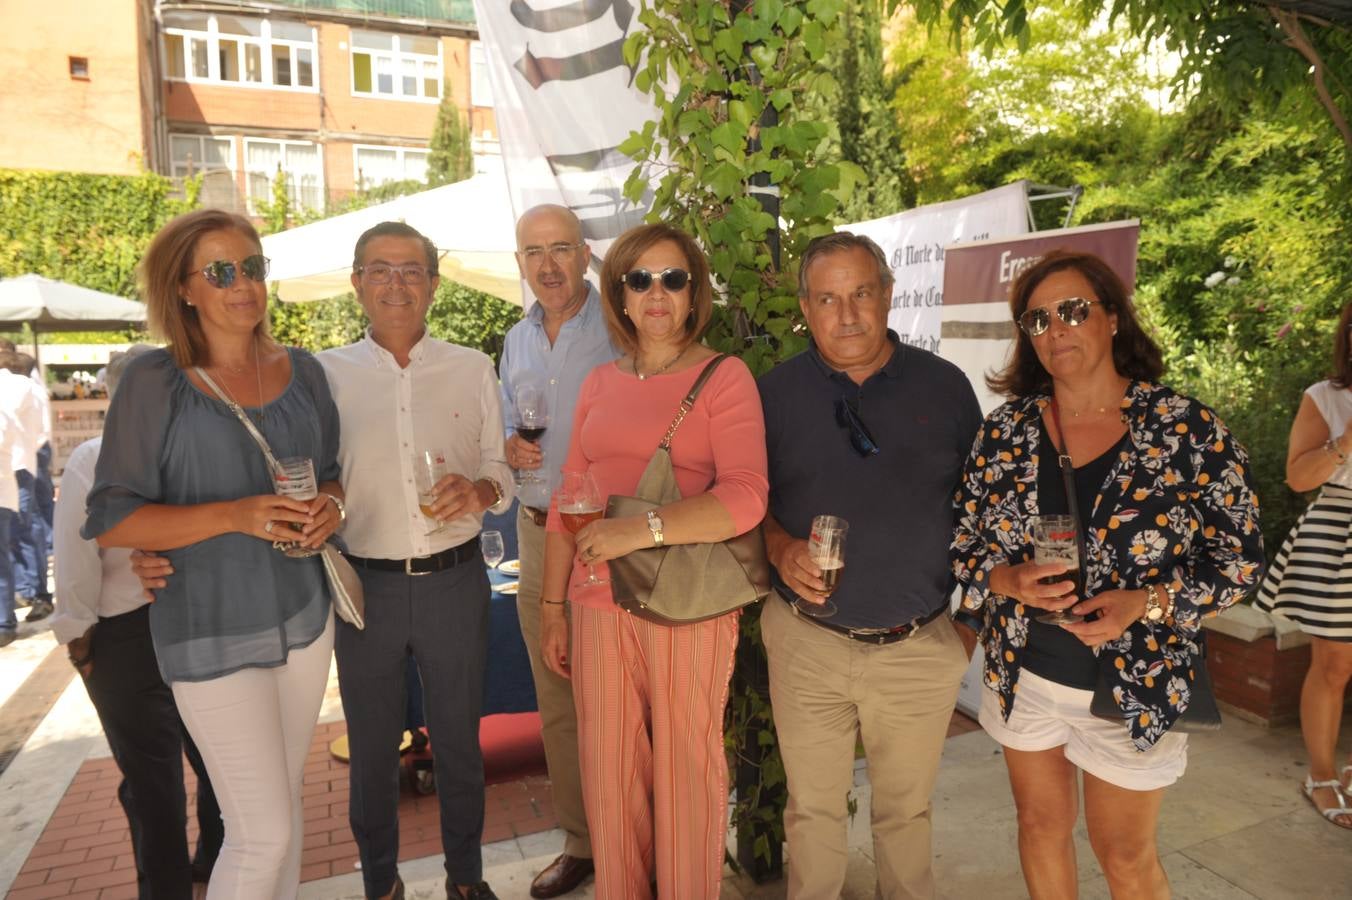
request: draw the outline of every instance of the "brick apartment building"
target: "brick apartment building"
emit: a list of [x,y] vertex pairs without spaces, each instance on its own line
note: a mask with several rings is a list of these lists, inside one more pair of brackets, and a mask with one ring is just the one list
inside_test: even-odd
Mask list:
[[270,199],[272,179],[283,170],[292,202],[318,210],[359,190],[390,181],[424,178],[430,136],[444,89],[469,119],[479,169],[500,165],[490,92],[470,0],[158,0],[0,0],[0,124],[0,167],[131,173],[147,169],[176,177],[204,173],[204,203],[254,213],[256,199]]

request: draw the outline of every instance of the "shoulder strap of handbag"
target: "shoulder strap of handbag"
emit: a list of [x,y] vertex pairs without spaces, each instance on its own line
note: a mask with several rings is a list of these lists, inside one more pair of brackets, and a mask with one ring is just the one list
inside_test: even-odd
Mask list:
[[688,393],[682,401],[673,420],[659,445],[661,449],[669,450],[674,435],[685,417],[693,407],[697,397],[719,364],[727,358],[727,354],[718,354],[708,362]]
[[1072,459],[1066,450],[1066,440],[1060,424],[1057,401],[1053,395],[1048,408],[1052,421],[1061,440],[1062,448],[1058,452],[1058,460],[1068,503],[1069,510],[1075,529],[1077,547],[1082,572],[1087,566],[1085,531],[1084,525],[1080,520]]
[[244,412],[241,406],[232,399],[228,397],[207,373],[200,367],[195,367],[194,371],[216,395],[236,416],[258,445],[265,457],[270,472],[275,473],[279,471],[280,466],[267,441],[253,422]]

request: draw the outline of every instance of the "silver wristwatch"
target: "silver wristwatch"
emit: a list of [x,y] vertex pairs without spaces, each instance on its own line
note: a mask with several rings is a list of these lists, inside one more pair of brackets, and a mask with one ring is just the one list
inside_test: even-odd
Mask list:
[[664,536],[663,532],[664,524],[661,518],[655,510],[649,510],[647,513],[647,525],[652,535],[655,546],[663,546],[664,540]]

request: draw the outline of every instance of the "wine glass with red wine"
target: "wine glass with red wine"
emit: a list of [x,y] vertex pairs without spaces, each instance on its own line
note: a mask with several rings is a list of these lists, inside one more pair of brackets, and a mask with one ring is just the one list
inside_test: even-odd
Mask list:
[[[600,492],[590,472],[563,472],[563,480],[558,493],[558,509],[564,525],[575,536],[586,524],[604,517],[604,504]],[[589,577],[582,583],[589,585],[607,584],[609,580],[597,578],[593,565],[588,563]]]
[[[514,396],[517,434],[524,440],[538,444],[548,427],[550,418],[545,393],[537,384],[527,382],[517,386]],[[535,470],[518,470],[518,481],[522,486],[542,481]]]

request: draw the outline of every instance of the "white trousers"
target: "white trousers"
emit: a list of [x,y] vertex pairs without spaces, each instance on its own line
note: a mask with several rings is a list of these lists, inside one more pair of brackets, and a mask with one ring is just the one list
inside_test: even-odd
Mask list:
[[300,878],[303,827],[301,794],[304,766],[324,695],[332,653],[334,625],[331,617],[322,635],[306,647],[291,652],[285,664],[274,668],[249,668],[205,682],[178,682],[171,686],[182,719],[201,752],[221,809],[226,836],[209,884],[207,900],[295,900]]

